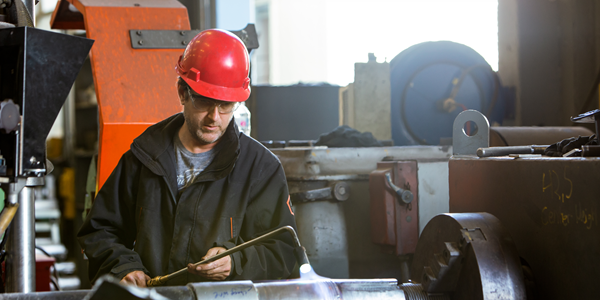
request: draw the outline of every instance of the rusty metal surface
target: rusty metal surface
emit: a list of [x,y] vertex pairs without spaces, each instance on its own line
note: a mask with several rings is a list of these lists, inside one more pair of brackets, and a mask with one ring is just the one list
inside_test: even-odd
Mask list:
[[401,255],[414,253],[417,243],[419,235],[418,206],[419,201],[413,201],[407,204],[403,202],[399,201],[398,197],[387,182],[386,177],[386,172],[392,175],[393,184],[405,190],[412,191],[414,198],[418,200],[417,162],[413,161],[397,161],[395,162],[381,162],[377,164],[377,169],[371,173],[369,181],[370,201],[371,231],[371,241],[377,244],[383,245],[384,249],[396,255]]
[[531,127],[490,127],[490,146],[514,146],[537,145],[547,145],[555,143],[567,138],[582,136],[589,136],[594,133],[585,127],[579,127],[575,126],[571,127]]
[[436,216],[428,223],[421,236],[415,254],[412,266],[411,274],[413,282],[421,283],[428,293],[452,295],[452,299],[525,299],[526,293],[520,261],[514,244],[498,219],[487,213],[462,213],[460,214],[444,214]]
[[136,50],[131,48],[129,29],[154,30],[190,30],[187,9],[176,0],[121,0],[117,1],[95,0],[68,0],[83,14],[87,37],[96,41],[91,52],[91,61],[96,94],[98,99],[100,129],[99,138],[98,177],[99,188],[103,184],[117,164],[122,154],[128,150],[133,139],[140,134],[150,125],[182,110],[177,97],[174,67],[183,50],[179,49],[168,49]]
[[596,283],[600,275],[600,245],[598,221],[598,196],[600,192],[598,181],[598,170],[600,170],[600,158],[545,158],[539,157],[459,158],[454,158],[449,161],[450,212],[488,212],[496,216],[513,238],[520,256],[531,268],[539,299],[594,299],[600,292],[600,286]]
[[63,0],[59,0],[57,3],[52,15],[50,23],[52,29],[85,29],[84,21],[83,16],[80,12],[75,9],[70,8],[74,8],[70,2]]

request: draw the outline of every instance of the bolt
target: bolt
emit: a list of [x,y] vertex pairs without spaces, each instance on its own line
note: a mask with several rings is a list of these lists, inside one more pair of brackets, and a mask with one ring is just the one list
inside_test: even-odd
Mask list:
[[188,43],[185,41],[186,40],[182,41],[182,45],[186,45]]
[[140,36],[142,35],[142,32],[138,30],[136,33],[139,37]]
[[180,35],[183,36],[185,35],[185,32],[184,31],[180,31]]
[[347,192],[346,191],[344,187],[340,187],[338,191],[339,193],[339,194],[343,195]]
[[141,40],[137,42],[139,43],[137,44],[142,45],[143,43],[143,41]]
[[35,156],[32,156],[30,159],[30,161],[32,164],[36,162],[37,162],[37,160]]

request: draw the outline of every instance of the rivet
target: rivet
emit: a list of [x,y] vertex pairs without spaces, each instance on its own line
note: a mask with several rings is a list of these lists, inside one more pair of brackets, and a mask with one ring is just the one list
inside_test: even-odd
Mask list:
[[142,33],[141,31],[137,31],[136,33],[139,37],[140,35],[141,37]]
[[143,43],[143,41],[141,40],[137,42],[139,43],[137,44],[142,45]]
[[188,43],[184,40],[183,42],[182,40],[182,44],[185,45]]

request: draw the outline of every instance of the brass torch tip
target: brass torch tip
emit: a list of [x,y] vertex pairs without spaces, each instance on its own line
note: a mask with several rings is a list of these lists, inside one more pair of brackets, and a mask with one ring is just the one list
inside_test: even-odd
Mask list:
[[167,281],[167,277],[165,276],[157,276],[147,281],[147,287],[161,286],[162,285]]

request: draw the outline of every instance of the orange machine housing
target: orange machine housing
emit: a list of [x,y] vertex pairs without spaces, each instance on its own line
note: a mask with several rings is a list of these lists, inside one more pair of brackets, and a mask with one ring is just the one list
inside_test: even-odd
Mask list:
[[[98,189],[103,185],[123,154],[129,149],[132,141],[151,125],[181,111],[181,107],[177,98],[175,65],[183,49],[132,49],[129,31],[133,29],[146,30],[191,30],[186,8],[176,0],[59,0],[53,14],[51,23],[53,29],[85,29],[87,38],[95,40],[90,56],[99,110],[99,122]],[[79,12],[69,8],[69,3],[73,5]]]

